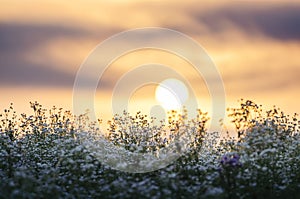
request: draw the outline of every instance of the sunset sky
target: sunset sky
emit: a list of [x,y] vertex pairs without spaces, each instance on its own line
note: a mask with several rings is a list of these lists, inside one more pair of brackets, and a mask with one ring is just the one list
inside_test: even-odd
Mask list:
[[[100,43],[114,34],[131,29],[149,27],[160,27],[172,29],[184,33],[198,42],[206,51],[215,64],[221,75],[225,89],[227,106],[236,105],[239,98],[251,99],[268,107],[276,105],[289,114],[300,113],[300,7],[300,3],[284,1],[223,1],[181,1],[168,0],[164,1],[152,0],[137,1],[115,0],[105,2],[98,0],[78,0],[74,1],[54,0],[35,1],[31,0],[0,0],[0,109],[8,108],[10,102],[14,102],[16,110],[20,112],[29,112],[29,101],[37,101],[49,108],[54,105],[72,110],[72,91],[76,74],[80,66],[94,48]],[[96,97],[100,106],[114,87],[116,82],[129,66],[137,66],[150,61],[170,65],[175,68],[189,80],[198,92],[199,106],[208,111],[209,97],[204,81],[193,81],[193,71],[183,69],[189,65],[175,56],[162,52],[148,50],[129,54],[115,61],[104,78],[105,84]],[[140,102],[140,106],[147,105],[146,99],[151,99],[150,92],[141,92],[140,97],[144,97]],[[154,89],[150,85],[147,91]]]

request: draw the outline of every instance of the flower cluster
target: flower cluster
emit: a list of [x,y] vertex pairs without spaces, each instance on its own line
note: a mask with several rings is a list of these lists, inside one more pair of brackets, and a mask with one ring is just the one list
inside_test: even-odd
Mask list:
[[227,154],[223,155],[220,161],[221,166],[224,167],[241,167],[242,165],[242,163],[240,161],[240,156],[237,154],[236,153],[232,154],[228,153],[230,154]]
[[164,148],[171,148],[178,152],[188,151],[190,154],[198,150],[202,145],[204,137],[206,133],[206,125],[208,121],[207,113],[203,112],[199,109],[196,118],[188,121],[187,110],[183,109],[183,114],[174,110],[168,113],[168,121],[158,121],[153,117],[149,118],[149,117],[138,112],[133,116],[125,110],[122,115],[116,114],[111,121],[108,121],[109,131],[107,138],[110,141],[115,145],[122,147],[129,151],[133,152],[148,153],[154,152]]
[[[276,107],[263,112],[262,107],[251,101],[241,101],[241,106],[228,111],[236,130],[237,137],[224,136],[219,132],[208,132],[205,127],[208,120],[207,115],[199,110],[197,118],[191,120],[187,119],[186,112],[182,114],[172,111],[166,125],[153,122],[143,114],[139,113],[133,116],[126,112],[122,115],[117,115],[109,124],[109,135],[102,135],[95,122],[90,122],[87,113],[76,117],[69,112],[55,107],[48,111],[36,102],[30,104],[33,110],[33,115],[22,114],[18,116],[14,110],[12,105],[0,115],[0,198],[143,198],[289,198],[289,196],[300,197],[300,142],[299,121],[296,114],[291,117],[285,114]],[[160,150],[172,146],[175,151],[185,150],[181,157],[165,167],[155,171],[146,173],[127,173],[112,169],[106,164],[115,162],[126,167],[126,163],[120,161],[115,151],[110,151],[110,146],[121,148],[125,158],[130,158],[132,153],[137,151],[141,154],[152,152],[159,154]],[[98,146],[106,149],[105,154],[101,154],[92,148]],[[151,167],[152,161],[148,160],[144,163]],[[178,146],[171,143],[187,143]],[[85,144],[92,142],[92,146]]]

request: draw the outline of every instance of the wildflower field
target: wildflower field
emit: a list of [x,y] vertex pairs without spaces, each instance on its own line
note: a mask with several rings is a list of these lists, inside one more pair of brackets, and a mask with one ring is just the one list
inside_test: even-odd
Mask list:
[[[90,122],[86,114],[75,116],[70,112],[54,107],[50,110],[46,110],[39,103],[31,103],[33,115],[22,114],[18,115],[13,111],[13,105],[1,114],[0,123],[0,198],[300,198],[300,141],[299,122],[296,114],[292,116],[286,115],[275,107],[270,110],[266,110],[249,100],[241,100],[240,106],[228,109],[228,115],[236,128],[235,132],[227,132],[227,136],[221,136],[221,132],[208,132],[207,127],[208,118],[207,114],[199,110],[196,119],[187,119],[186,112],[181,113],[174,111],[170,112],[168,121],[156,124],[153,118],[149,118],[141,113],[134,115],[125,112],[120,115],[116,115],[108,124],[108,134],[101,134],[97,122]],[[164,149],[181,155],[165,167],[149,172],[127,172],[109,166],[108,162],[113,160],[116,154],[112,151],[104,156],[108,159],[102,161],[97,152],[84,144],[82,137],[94,138],[95,142],[109,143],[126,153],[149,154],[159,157]],[[152,166],[150,161],[145,163],[148,169]],[[175,143],[186,143],[179,146]],[[229,137],[235,133],[236,137]]]

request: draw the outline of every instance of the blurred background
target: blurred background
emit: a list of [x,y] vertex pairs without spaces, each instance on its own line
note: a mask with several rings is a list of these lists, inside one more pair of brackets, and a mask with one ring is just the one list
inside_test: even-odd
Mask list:
[[[239,98],[251,99],[267,107],[276,105],[289,114],[300,113],[299,101],[300,97],[300,3],[283,1],[252,2],[248,1],[210,1],[205,3],[198,1],[151,0],[138,1],[114,0],[105,2],[97,0],[78,0],[74,1],[54,0],[35,1],[31,0],[0,0],[0,109],[8,108],[11,101],[18,112],[31,113],[29,101],[38,101],[48,109],[54,105],[72,110],[72,93],[73,85],[78,69],[90,52],[102,41],[119,32],[134,28],[153,27],[162,27],[177,30],[189,36],[198,42],[206,51],[217,67],[223,79],[226,95],[227,108],[236,104]],[[98,104],[103,105],[115,83],[126,67],[141,64],[146,60],[154,60],[158,62],[183,69],[188,64],[169,54],[153,52],[148,50],[122,57],[112,64],[110,70],[104,78],[105,82],[105,88],[99,88],[96,98]],[[197,85],[200,108],[210,112],[210,98],[204,82],[201,78],[192,84]],[[136,91],[136,104],[146,104],[151,92],[142,92]],[[192,71],[185,70],[187,79],[193,77]],[[149,86],[148,91],[154,91],[153,87]],[[99,107],[100,117],[103,116]]]

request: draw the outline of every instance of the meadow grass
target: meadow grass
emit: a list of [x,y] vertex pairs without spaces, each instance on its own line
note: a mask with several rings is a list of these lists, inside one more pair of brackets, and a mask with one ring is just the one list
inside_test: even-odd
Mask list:
[[[229,136],[233,132],[228,132],[228,136],[222,137],[220,132],[207,132],[208,115],[200,110],[196,118],[188,120],[186,110],[182,113],[170,111],[168,121],[159,123],[139,112],[135,115],[125,112],[119,115],[115,115],[108,123],[108,134],[96,137],[102,139],[130,153],[135,152],[141,154],[151,153],[159,156],[160,150],[165,148],[181,154],[179,158],[164,168],[155,171],[144,173],[131,173],[119,171],[112,168],[99,159],[95,151],[90,150],[82,144],[81,136],[101,134],[97,122],[90,122],[87,113],[76,117],[69,111],[54,107],[50,110],[44,109],[38,102],[30,103],[34,115],[19,114],[14,113],[13,104],[0,115],[0,198],[285,198],[300,198],[300,145],[299,122],[296,114],[292,116],[285,115],[280,109],[275,107],[270,110],[266,110],[249,100],[241,100],[239,107],[228,108],[228,115],[235,126],[235,138]],[[180,147],[171,143],[181,143]],[[109,157],[114,157],[113,152]]]

